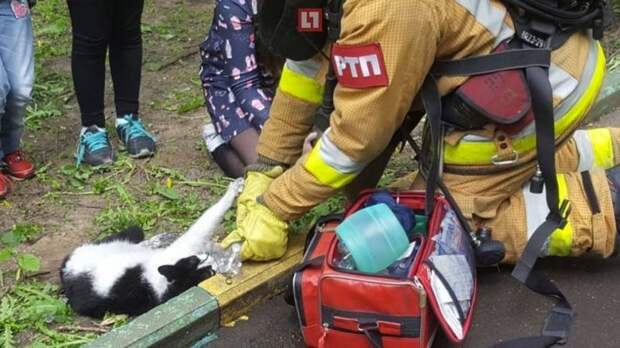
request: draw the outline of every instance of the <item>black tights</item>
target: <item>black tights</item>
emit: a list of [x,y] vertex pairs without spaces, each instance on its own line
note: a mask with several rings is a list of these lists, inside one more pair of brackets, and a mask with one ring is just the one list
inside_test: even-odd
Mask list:
[[255,129],[251,128],[235,136],[229,143],[221,145],[215,149],[212,153],[214,160],[219,167],[224,171],[225,175],[234,178],[244,177],[245,166],[256,163],[257,159],[256,146],[257,146],[259,134]]
[[75,89],[82,116],[82,126],[98,125],[100,128],[105,126],[104,108],[105,66],[106,54],[109,48],[110,67],[113,83],[117,116],[121,117],[126,114],[137,114],[139,109],[139,95],[141,75],[142,53],[141,20],[144,0],[67,0],[72,22],[73,37],[72,60],[72,70]]

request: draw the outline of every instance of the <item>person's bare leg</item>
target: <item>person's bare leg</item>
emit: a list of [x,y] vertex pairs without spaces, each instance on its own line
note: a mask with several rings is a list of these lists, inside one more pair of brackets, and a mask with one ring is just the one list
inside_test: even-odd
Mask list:
[[259,135],[258,131],[253,128],[249,128],[231,139],[230,144],[231,146],[237,153],[246,166],[252,164],[256,163],[258,157],[256,149],[258,143]]

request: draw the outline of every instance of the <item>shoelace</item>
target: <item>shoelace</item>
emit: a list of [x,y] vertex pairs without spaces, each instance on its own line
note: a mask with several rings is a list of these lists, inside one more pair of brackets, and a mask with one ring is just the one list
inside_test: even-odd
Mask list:
[[128,122],[120,126],[122,132],[125,144],[135,137],[145,136],[149,138],[154,141],[155,141],[154,137],[144,128],[143,124],[140,119],[135,119],[131,116],[125,116],[123,119]]
[[81,137],[78,149],[77,158],[77,166],[79,166],[83,160],[87,147],[91,153],[92,152],[108,147],[108,140],[106,131],[100,131],[96,132],[90,132],[84,133]]

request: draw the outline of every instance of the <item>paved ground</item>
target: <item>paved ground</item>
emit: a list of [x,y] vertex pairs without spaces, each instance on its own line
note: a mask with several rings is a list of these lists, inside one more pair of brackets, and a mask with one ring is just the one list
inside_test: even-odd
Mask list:
[[[607,260],[595,258],[569,259],[547,259],[540,262],[541,267],[559,286],[574,305],[577,315],[569,342],[566,347],[595,347],[600,348],[620,346],[620,340],[617,336],[620,319],[620,257]],[[500,271],[496,269],[479,271],[480,288],[479,295],[479,304],[476,309],[473,327],[464,347],[487,347],[501,338],[505,339],[537,334],[551,304],[548,300],[531,292],[510,277],[510,268],[504,266]],[[268,348],[283,347],[303,347],[303,342],[299,331],[294,309],[286,304],[280,295],[248,313],[250,320],[238,323],[234,328],[223,328],[220,332],[220,338],[212,344],[212,348],[237,347]],[[620,113],[616,113],[599,123],[603,125],[620,126]],[[450,347],[444,338],[439,338],[433,347]]]
[[[620,318],[620,257],[609,260],[590,259],[586,260],[544,260],[542,269],[547,271],[570,299],[576,308],[577,316],[569,343],[566,347],[618,347],[617,324]],[[500,272],[487,270],[480,273],[480,280],[479,304],[476,309],[473,328],[464,347],[488,347],[501,338],[511,338],[536,334],[551,303],[540,296],[532,293],[510,278],[509,270],[505,269]],[[287,305],[279,295],[249,313],[250,321],[238,322],[234,328],[224,328],[220,330],[220,338],[212,344],[213,348],[248,347],[257,348],[304,347],[293,308]],[[439,339],[433,347],[447,347],[450,345],[443,339]]]

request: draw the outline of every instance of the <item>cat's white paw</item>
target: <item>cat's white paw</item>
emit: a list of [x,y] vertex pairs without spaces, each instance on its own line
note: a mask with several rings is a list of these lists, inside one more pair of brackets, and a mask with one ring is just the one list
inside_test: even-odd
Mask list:
[[235,193],[235,195],[237,195],[241,193],[244,187],[244,180],[243,178],[239,178],[230,183],[228,189],[234,191]]

